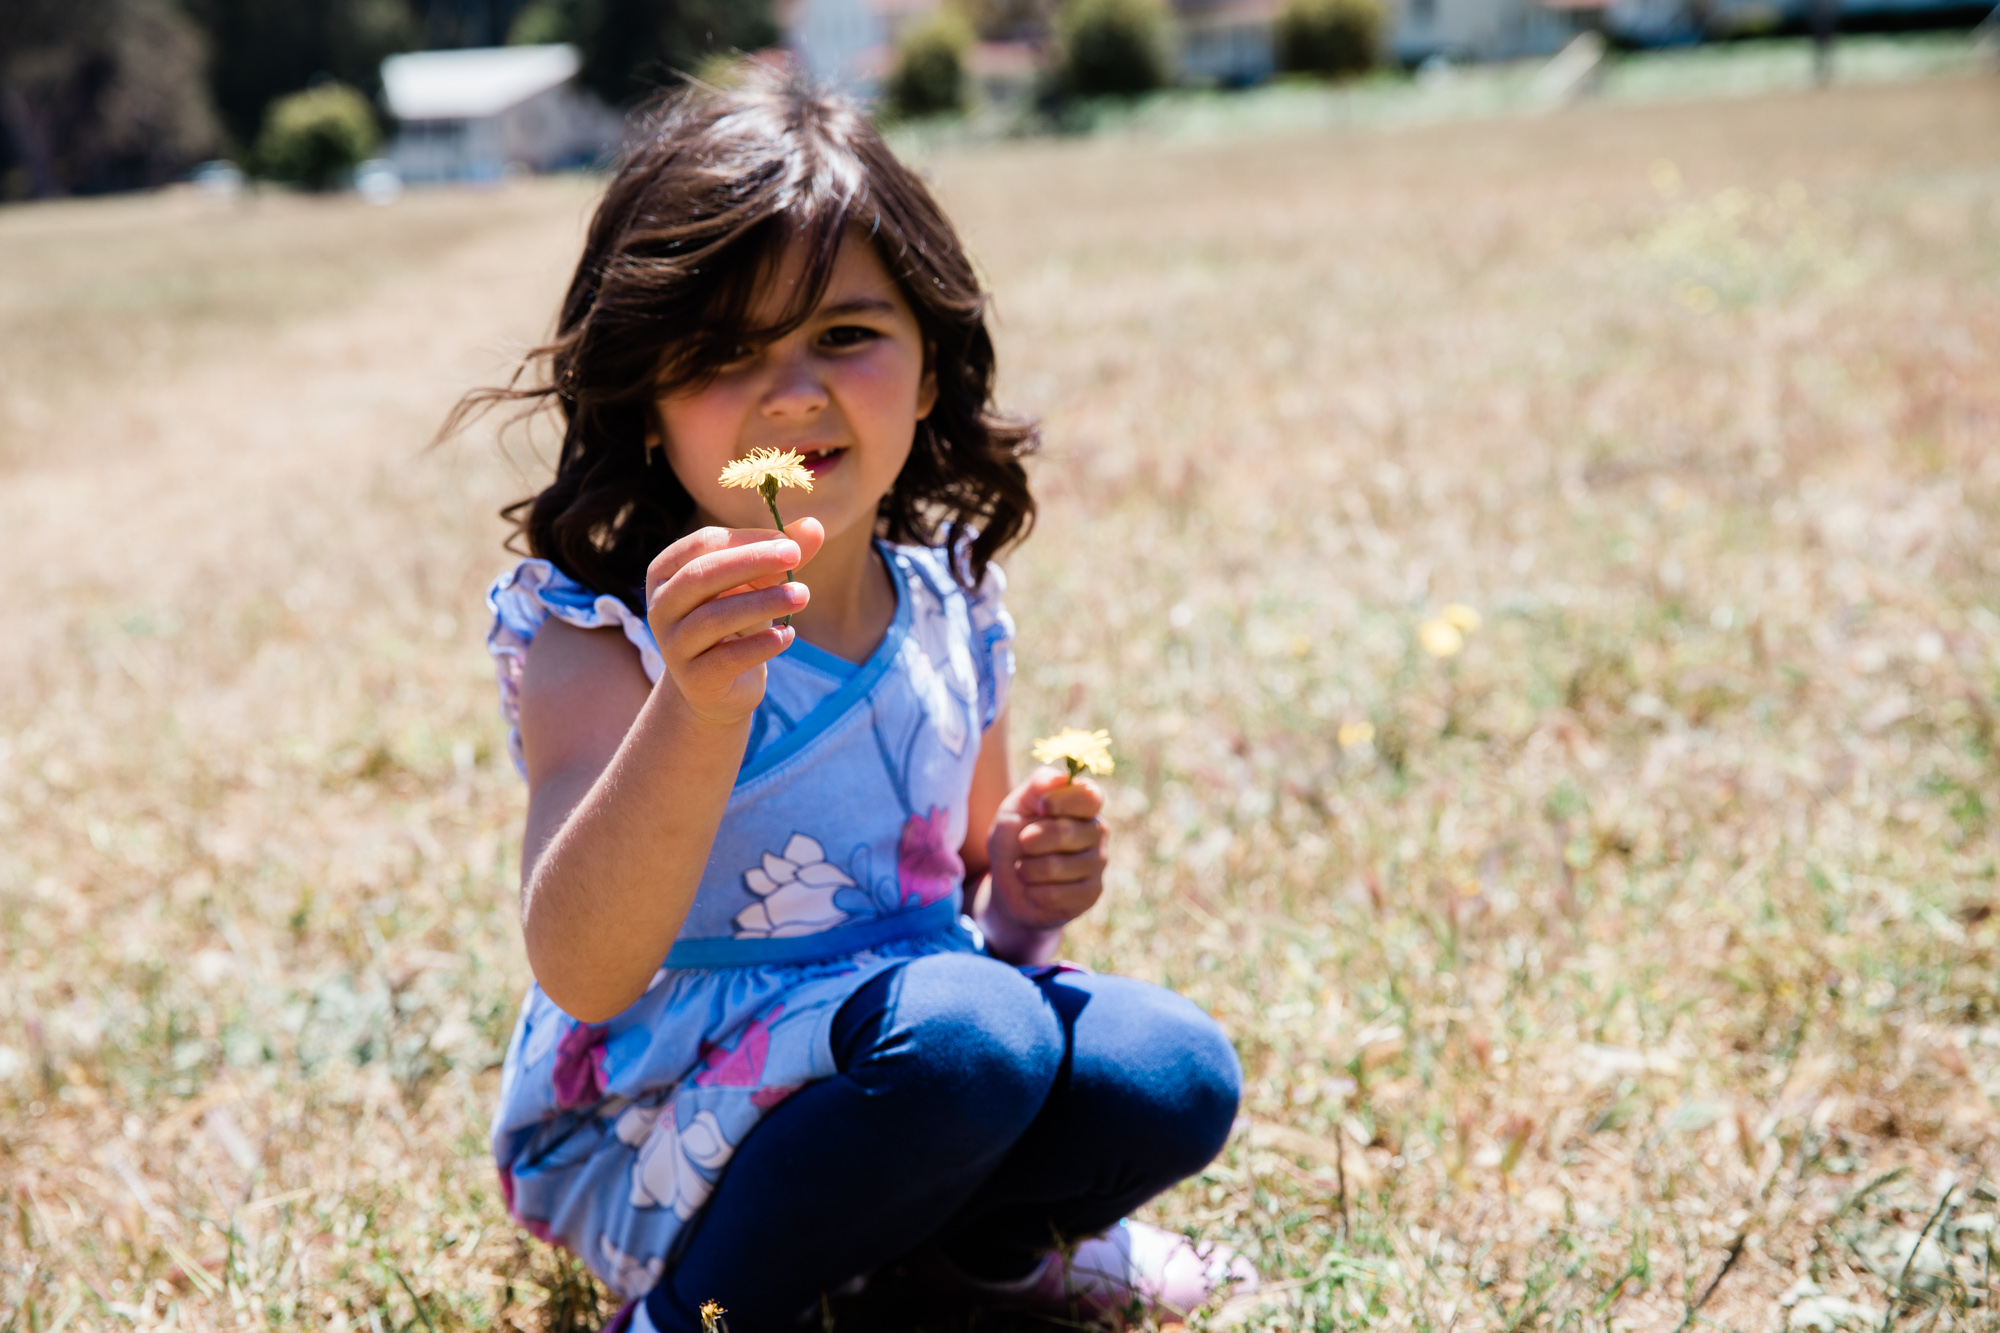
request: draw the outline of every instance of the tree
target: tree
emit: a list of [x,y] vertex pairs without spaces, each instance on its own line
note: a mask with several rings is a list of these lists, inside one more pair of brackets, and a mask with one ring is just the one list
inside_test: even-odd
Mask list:
[[707,58],[733,51],[747,51],[774,44],[780,35],[771,15],[771,0],[533,0],[516,11],[507,38],[519,44],[569,40],[579,47],[583,58],[579,80],[613,106],[629,106],[699,68]]
[[19,192],[38,197],[157,185],[214,150],[220,134],[203,79],[204,49],[201,34],[171,0],[10,0],[7,17],[0,25],[0,121],[17,168]]
[[1364,72],[1376,63],[1385,21],[1381,0],[1290,0],[1277,25],[1277,52],[1280,69],[1342,78]]
[[1134,95],[1157,89],[1167,81],[1166,16],[1160,0],[1071,0],[1060,15],[1060,40],[1064,78],[1070,91],[1085,95]]
[[313,190],[326,190],[341,182],[356,166],[374,155],[381,141],[371,102],[350,86],[329,81],[311,89],[274,100],[256,144],[255,161],[260,173]]
[[370,98],[379,92],[379,66],[385,56],[421,46],[422,28],[406,0],[186,0],[190,10],[208,32],[214,53],[210,80],[215,102],[235,143],[246,146],[254,140],[274,99],[328,78],[351,85]]
[[898,114],[913,117],[957,112],[964,109],[964,57],[976,38],[971,26],[948,8],[906,32],[898,43],[897,66],[888,84],[889,104]]

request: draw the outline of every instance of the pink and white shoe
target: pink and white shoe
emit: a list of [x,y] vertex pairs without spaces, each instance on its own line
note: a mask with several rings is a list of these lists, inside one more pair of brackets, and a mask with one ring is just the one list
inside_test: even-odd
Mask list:
[[1100,1234],[1083,1239],[1068,1252],[1052,1252],[1026,1277],[1008,1282],[983,1281],[959,1275],[959,1284],[984,1301],[1059,1317],[1074,1315],[1110,1320],[1144,1307],[1157,1316],[1183,1318],[1218,1295],[1238,1296],[1256,1291],[1260,1279],[1246,1257],[1214,1243],[1198,1246],[1181,1235],[1126,1218]]

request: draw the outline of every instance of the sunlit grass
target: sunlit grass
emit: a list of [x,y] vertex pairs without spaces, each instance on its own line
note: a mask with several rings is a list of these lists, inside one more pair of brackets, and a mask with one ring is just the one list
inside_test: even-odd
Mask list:
[[[1242,1127],[1218,1162],[1150,1215],[1252,1253],[1271,1294],[1237,1313],[1253,1328],[1592,1329],[1988,1327],[2000,1019],[1995,1013],[1995,713],[1999,708],[2000,88],[1971,80],[1675,108],[1584,108],[1544,121],[1177,147],[1133,139],[942,153],[926,162],[996,289],[1006,399],[1047,417],[1043,525],[1008,565],[1023,640],[1016,735],[1105,727],[1116,739],[1114,885],[1071,954],[1178,987],[1226,1023],[1250,1077]],[[422,452],[450,399],[542,330],[577,242],[583,195],[561,183],[346,216],[302,210],[160,249],[158,282],[245,251],[296,253],[297,297],[213,317],[185,359],[111,375],[87,319],[39,373],[62,428],[19,436],[0,486],[0,542],[14,597],[0,714],[0,1327],[587,1328],[602,1315],[588,1278],[506,1223],[482,1141],[524,967],[513,917],[520,791],[500,743],[478,593],[502,559],[495,508],[525,483],[483,440]],[[83,273],[106,237],[151,236],[146,208],[121,202],[34,250],[36,271]],[[379,247],[365,274],[287,238],[353,225]],[[877,1305],[839,1325],[907,1326]],[[0,288],[31,258],[0,248]]]

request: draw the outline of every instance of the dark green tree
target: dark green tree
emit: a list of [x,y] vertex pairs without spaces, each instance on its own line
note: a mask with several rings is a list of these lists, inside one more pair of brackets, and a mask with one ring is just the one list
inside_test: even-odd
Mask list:
[[0,25],[0,130],[4,130],[6,165],[5,194],[41,197],[160,184],[184,167],[214,151],[220,135],[203,76],[205,52],[201,33],[172,0],[9,0]]
[[769,0],[534,0],[518,9],[509,30],[510,42],[573,41],[580,49],[583,61],[580,81],[613,106],[627,106],[697,70],[716,55],[774,45],[779,36]]
[[964,60],[976,37],[972,27],[956,14],[945,9],[927,21],[913,26],[898,42],[897,64],[887,87],[889,106],[899,115],[914,117],[953,113],[964,109]]
[[355,167],[378,151],[380,134],[370,102],[351,86],[329,82],[273,101],[256,144],[254,161],[259,173],[313,190],[326,190],[340,183]]
[[264,123],[266,110],[276,98],[328,79],[350,84],[371,99],[379,93],[379,66],[384,56],[420,47],[423,28],[405,0],[184,0],[207,32],[212,48],[211,87],[229,134],[238,145],[250,145]]
[[1277,55],[1280,69],[1337,78],[1363,73],[1376,64],[1386,17],[1381,0],[1291,0],[1277,24]]
[[1070,0],[1058,18],[1063,74],[1068,90],[1077,94],[1130,96],[1154,90],[1168,81],[1167,16],[1160,0]]

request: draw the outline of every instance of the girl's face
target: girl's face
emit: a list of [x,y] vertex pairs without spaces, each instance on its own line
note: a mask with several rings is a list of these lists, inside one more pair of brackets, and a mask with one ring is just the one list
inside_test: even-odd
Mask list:
[[[700,388],[663,394],[657,401],[667,459],[697,505],[699,523],[736,527],[770,527],[769,512],[757,491],[721,488],[717,479],[725,465],[757,448],[790,449],[802,454],[814,476],[813,492],[781,491],[778,504],[786,522],[809,516],[822,522],[830,542],[858,528],[872,536],[878,501],[890,490],[912,446],[917,421],[928,415],[936,399],[935,377],[926,370],[924,342],[915,316],[866,237],[852,231],[843,242],[820,303],[800,326],[769,345],[751,350]],[[752,303],[752,324],[776,323],[805,265],[801,246],[791,245]]]

